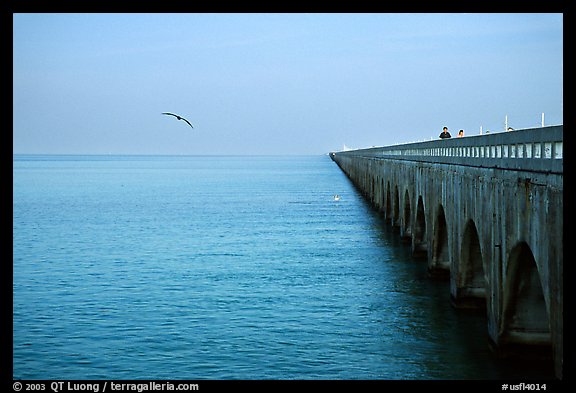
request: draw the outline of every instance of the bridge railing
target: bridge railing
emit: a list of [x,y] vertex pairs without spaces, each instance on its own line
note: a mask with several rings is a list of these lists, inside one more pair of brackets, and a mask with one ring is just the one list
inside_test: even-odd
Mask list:
[[563,173],[563,125],[511,131],[465,137],[412,143],[339,152],[333,154],[353,155],[374,158],[404,160],[505,169],[554,173]]

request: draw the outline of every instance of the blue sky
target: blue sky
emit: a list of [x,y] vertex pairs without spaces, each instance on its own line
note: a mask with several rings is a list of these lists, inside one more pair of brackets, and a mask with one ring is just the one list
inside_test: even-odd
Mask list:
[[[127,14],[13,14],[13,153],[106,154],[321,154],[347,147],[378,146],[436,138],[445,124],[453,133],[462,128],[469,136],[483,130],[502,131],[506,114],[510,126],[518,129],[538,126],[544,111],[546,124],[563,124],[563,14],[437,14]],[[161,112],[177,112],[192,122],[194,129],[172,117],[162,116]]]

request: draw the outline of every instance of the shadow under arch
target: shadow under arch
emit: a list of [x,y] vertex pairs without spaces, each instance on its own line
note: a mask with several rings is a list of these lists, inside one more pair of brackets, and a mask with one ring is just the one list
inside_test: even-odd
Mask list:
[[389,180],[386,185],[385,196],[384,206],[384,210],[385,222],[390,223],[392,222],[392,204],[390,188],[391,188]]
[[397,184],[394,188],[394,197],[392,206],[393,210],[392,219],[392,223],[393,227],[398,228],[399,228],[400,222],[399,203],[400,205],[399,198],[399,193]]
[[369,199],[372,204],[377,204],[376,195],[377,195],[376,190],[376,186],[377,180],[376,176],[370,176],[369,174],[369,178],[370,190],[368,196]]
[[552,358],[552,346],[549,317],[538,268],[533,253],[526,242],[521,242],[514,246],[509,255],[504,292],[503,314],[499,340],[499,351],[503,356],[515,355],[528,356],[538,358]]
[[404,196],[403,218],[402,222],[403,222],[401,234],[401,239],[405,242],[409,242],[412,236],[411,219],[411,211],[410,196],[408,190],[406,190]]
[[380,198],[380,202],[378,207],[380,212],[383,213],[383,214],[385,218],[386,200],[386,196],[387,198],[386,191],[386,186],[383,178],[381,178],[380,181],[380,191],[381,193]]
[[421,258],[426,258],[427,256],[426,222],[425,216],[424,207],[422,196],[419,196],[417,205],[415,222],[413,226],[412,247],[412,252],[414,257]]
[[456,282],[456,296],[452,295],[452,302],[455,307],[460,308],[475,308],[482,309],[486,307],[486,280],[483,265],[484,267],[478,232],[474,221],[470,219],[466,223],[463,235],[460,251],[460,257],[458,262]]
[[448,232],[444,209],[441,203],[438,207],[434,225],[434,231],[432,239],[432,253],[430,262],[428,269],[430,274],[435,277],[449,277],[450,267]]

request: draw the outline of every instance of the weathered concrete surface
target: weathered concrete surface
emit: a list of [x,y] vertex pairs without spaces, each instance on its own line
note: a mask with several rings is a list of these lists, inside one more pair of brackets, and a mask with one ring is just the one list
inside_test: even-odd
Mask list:
[[562,378],[563,354],[563,183],[562,148],[563,126],[557,126],[475,137],[331,153],[332,158],[391,224],[399,227],[400,235],[409,242],[414,254],[426,257],[430,274],[449,277],[452,303],[457,307],[486,308],[488,322],[488,335],[497,353],[503,356],[514,354],[549,356],[553,358],[557,377]]

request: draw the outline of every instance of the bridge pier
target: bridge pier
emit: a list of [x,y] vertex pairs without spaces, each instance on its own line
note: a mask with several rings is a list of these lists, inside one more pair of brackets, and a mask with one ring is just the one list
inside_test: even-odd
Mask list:
[[562,125],[498,134],[331,153],[332,158],[391,224],[399,229],[401,238],[409,244],[414,255],[426,259],[431,277],[447,277],[450,281],[450,300],[455,307],[480,309],[487,314],[487,329],[491,344],[498,356],[505,356],[533,354],[536,358],[551,356],[557,378],[562,378],[563,360],[563,257],[562,253],[563,209]]

